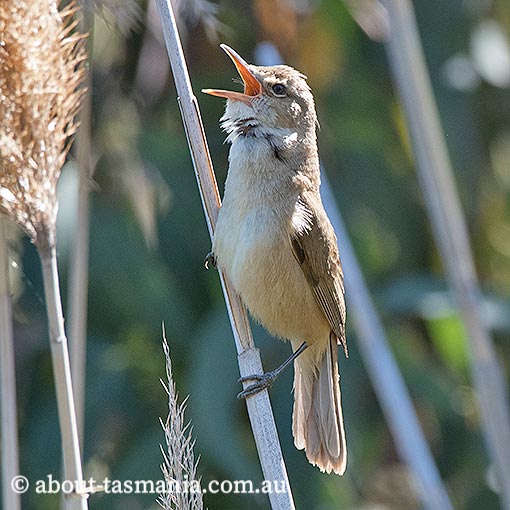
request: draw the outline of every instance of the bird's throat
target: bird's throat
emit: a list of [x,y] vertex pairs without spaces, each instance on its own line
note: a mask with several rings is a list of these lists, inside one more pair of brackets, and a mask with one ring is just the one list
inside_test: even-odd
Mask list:
[[260,136],[261,125],[257,119],[253,117],[245,117],[247,118],[235,119],[224,119],[222,122],[222,128],[228,133],[227,142],[232,142],[239,137],[255,137]]

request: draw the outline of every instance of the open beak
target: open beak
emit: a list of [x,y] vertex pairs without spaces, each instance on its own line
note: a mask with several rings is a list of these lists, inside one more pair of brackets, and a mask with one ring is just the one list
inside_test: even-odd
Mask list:
[[243,102],[248,105],[250,105],[253,98],[259,96],[262,92],[262,85],[258,80],[251,72],[248,67],[249,65],[237,52],[225,44],[221,44],[220,47],[225,51],[235,64],[237,70],[243,81],[244,87],[244,93],[223,90],[211,89],[203,89],[202,92],[207,94]]

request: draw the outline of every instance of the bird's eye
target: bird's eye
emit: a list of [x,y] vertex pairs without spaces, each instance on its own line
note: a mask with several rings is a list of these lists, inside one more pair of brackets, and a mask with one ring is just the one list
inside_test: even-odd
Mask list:
[[282,97],[286,95],[286,88],[283,84],[279,83],[277,83],[271,87],[275,95],[278,96]]

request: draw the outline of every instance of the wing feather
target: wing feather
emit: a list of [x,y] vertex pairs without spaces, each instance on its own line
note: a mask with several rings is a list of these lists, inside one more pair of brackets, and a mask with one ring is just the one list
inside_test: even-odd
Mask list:
[[339,256],[336,236],[319,198],[310,193],[304,193],[300,196],[296,205],[296,213],[293,219],[290,240],[293,253],[302,270],[318,304],[328,321],[332,330],[348,357],[345,333],[346,311],[344,293],[343,274]]

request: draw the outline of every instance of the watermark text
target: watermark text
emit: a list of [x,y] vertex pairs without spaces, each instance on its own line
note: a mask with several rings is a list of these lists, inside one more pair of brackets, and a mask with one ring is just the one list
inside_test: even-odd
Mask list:
[[283,493],[287,492],[287,485],[285,481],[280,481],[263,480],[259,485],[250,480],[211,480],[206,483],[198,480],[188,480],[186,475],[180,480],[123,480],[111,479],[107,477],[99,481],[93,478],[75,482],[68,480],[61,480],[49,473],[46,477],[32,482],[26,476],[18,475],[11,480],[11,488],[15,493],[24,494],[30,490],[38,494],[89,494],[99,492],[103,492],[107,494],[149,494],[162,495],[170,493],[178,493],[245,494],[264,494]]

